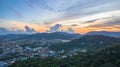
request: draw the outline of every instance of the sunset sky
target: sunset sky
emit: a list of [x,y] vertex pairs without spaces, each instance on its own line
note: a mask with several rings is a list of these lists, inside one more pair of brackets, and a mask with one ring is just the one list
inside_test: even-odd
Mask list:
[[58,30],[61,31],[66,31],[69,29],[71,29],[75,31],[75,33],[79,33],[83,34],[92,31],[111,31],[120,32],[120,0],[0,0],[0,32],[2,29],[3,33],[5,29],[6,30],[13,32],[17,31],[26,31],[26,28],[30,30],[30,31],[43,32],[50,31],[54,26],[58,26]]

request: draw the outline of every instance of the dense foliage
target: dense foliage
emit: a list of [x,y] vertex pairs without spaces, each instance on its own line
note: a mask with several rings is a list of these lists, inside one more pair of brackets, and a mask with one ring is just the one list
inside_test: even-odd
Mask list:
[[117,46],[108,47],[103,49],[103,48],[94,52],[92,52],[78,53],[78,54],[71,57],[68,57],[64,59],[56,58],[49,58],[51,57],[44,59],[37,58],[33,59],[30,59],[26,61],[19,61],[8,67],[120,67],[120,45],[115,45]]
[[95,50],[96,49],[105,47],[114,45],[115,44],[120,43],[120,38],[111,37],[99,35],[92,35],[90,36],[85,36],[78,39],[75,39],[70,42],[62,43],[54,44],[49,47],[50,49],[59,51],[60,50],[66,50],[66,51],[79,48],[86,49],[91,49]]

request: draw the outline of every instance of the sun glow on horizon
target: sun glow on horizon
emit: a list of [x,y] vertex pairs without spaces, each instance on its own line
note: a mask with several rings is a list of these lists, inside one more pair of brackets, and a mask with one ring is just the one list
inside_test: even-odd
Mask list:
[[[120,1],[118,0],[101,0],[97,2],[94,0],[93,1],[89,0],[69,0],[71,1],[63,0],[48,0],[44,1],[40,0],[40,1],[33,0],[29,0],[25,1],[21,0],[16,1],[17,0],[7,1],[1,0],[0,3],[1,12],[0,13],[0,30],[4,32],[5,28],[6,29],[10,31],[24,31],[25,33],[26,29],[25,26],[27,26],[31,31],[40,32],[50,32],[50,30],[63,31],[72,30],[70,31],[75,31],[75,33],[78,33],[83,34],[92,31],[111,31],[120,32],[120,3],[119,5]],[[15,2],[17,3],[15,5],[14,1]],[[56,27],[55,28],[55,29],[52,28]]]

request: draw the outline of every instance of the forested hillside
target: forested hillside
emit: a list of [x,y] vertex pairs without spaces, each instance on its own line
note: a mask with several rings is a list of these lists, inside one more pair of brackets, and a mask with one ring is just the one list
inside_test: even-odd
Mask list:
[[66,51],[80,48],[83,49],[88,49],[92,50],[90,49],[95,50],[96,49],[105,47],[114,45],[118,43],[120,43],[120,38],[111,37],[100,35],[91,35],[89,36],[84,36],[78,39],[75,39],[70,42],[63,43],[53,44],[50,46],[50,49],[59,51],[60,50],[66,50]]

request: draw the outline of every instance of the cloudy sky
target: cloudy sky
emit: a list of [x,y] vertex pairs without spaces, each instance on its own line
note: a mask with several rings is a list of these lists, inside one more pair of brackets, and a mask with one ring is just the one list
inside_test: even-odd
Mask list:
[[29,31],[25,29],[27,28],[31,31],[42,32],[50,31],[52,27],[53,28],[58,25],[58,30],[63,31],[69,30],[69,29],[73,30],[77,33],[86,33],[92,31],[120,31],[120,0],[0,0],[0,30],[15,31]]

